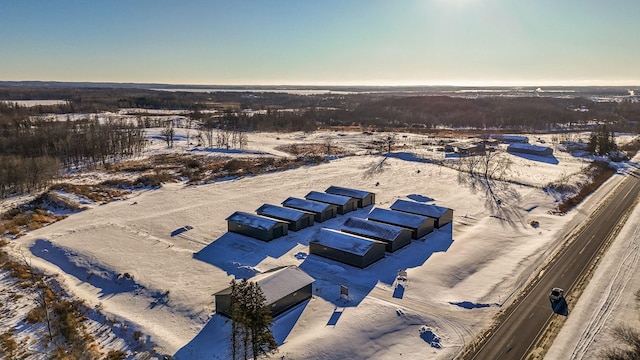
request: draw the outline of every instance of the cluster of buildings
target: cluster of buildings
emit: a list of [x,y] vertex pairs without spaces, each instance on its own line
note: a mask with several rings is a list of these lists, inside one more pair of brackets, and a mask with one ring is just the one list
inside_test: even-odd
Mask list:
[[508,144],[507,151],[511,153],[521,153],[540,156],[550,156],[554,153],[551,147],[530,144],[528,136],[518,135],[493,135],[486,138],[475,138],[462,141],[448,143],[444,147],[445,152],[454,152],[463,156],[478,154],[497,149],[499,143]]
[[[309,240],[309,253],[356,267],[364,268],[385,257],[386,252],[394,252],[410,244],[413,239],[420,239],[433,231],[452,222],[453,218],[453,209],[414,201],[398,199],[388,208],[373,208],[365,218],[349,217],[337,228],[322,227],[313,232]],[[264,204],[256,210],[255,214],[237,211],[227,218],[228,231],[240,234],[264,241],[268,241],[287,235],[289,231],[298,231],[328,220],[374,204],[376,194],[366,191],[335,186],[331,186],[323,192],[311,191],[303,198],[288,197],[281,205]],[[261,274],[249,280],[258,282],[265,295],[268,304],[272,311],[272,315],[276,316],[311,297],[313,278],[295,266],[285,266]],[[228,316],[231,288],[216,293],[216,312]]]

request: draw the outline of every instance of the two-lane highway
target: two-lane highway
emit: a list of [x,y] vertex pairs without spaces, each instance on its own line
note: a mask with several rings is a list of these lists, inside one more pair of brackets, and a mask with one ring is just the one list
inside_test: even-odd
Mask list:
[[625,178],[611,196],[585,222],[572,241],[558,253],[546,267],[538,278],[527,288],[526,293],[505,310],[503,321],[480,343],[476,344],[475,349],[464,354],[462,359],[489,360],[517,360],[524,359],[545,330],[553,316],[561,316],[553,313],[548,296],[553,287],[564,288],[566,296],[570,295],[576,284],[592,265],[598,255],[622,226],[628,213],[634,208],[640,189],[640,181],[635,173]]

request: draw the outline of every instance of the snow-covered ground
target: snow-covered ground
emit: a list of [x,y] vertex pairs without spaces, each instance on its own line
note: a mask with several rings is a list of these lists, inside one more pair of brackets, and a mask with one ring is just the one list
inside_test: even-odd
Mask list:
[[[308,134],[250,134],[248,147],[232,156],[284,155],[274,148],[282,144],[331,141],[360,155],[335,159],[325,164],[196,186],[173,183],[156,190],[140,191],[123,200],[96,206],[56,223],[32,232],[10,244],[12,251],[27,253],[34,265],[60,275],[59,279],[73,294],[100,308],[108,315],[128,320],[132,327],[141,331],[165,353],[175,354],[178,359],[227,358],[229,325],[215,311],[213,294],[227,287],[232,277],[245,277],[282,265],[297,265],[316,279],[313,298],[276,319],[273,330],[280,347],[279,356],[289,359],[449,359],[455,357],[511,298],[562,240],[623,177],[624,168],[578,208],[563,216],[551,215],[558,199],[541,188],[546,184],[578,174],[585,165],[585,160],[556,150],[553,157],[505,155],[513,162],[504,182],[494,183],[491,198],[483,185],[451,167],[436,165],[432,160],[454,163],[458,160],[421,144],[425,136],[397,134],[397,144],[407,146],[386,156],[372,154],[362,146],[371,143],[371,134],[317,132]],[[310,191],[323,191],[332,184],[376,192],[376,207],[387,208],[397,199],[418,199],[454,209],[454,221],[363,270],[308,254],[308,240],[318,227],[338,228],[348,216],[366,217],[370,207],[324,222],[267,243],[227,232],[225,218],[235,211],[253,212],[264,203],[279,204],[289,196],[302,197]],[[576,359],[591,358],[608,337],[583,328],[605,329],[634,311],[633,294],[640,285],[638,278],[629,276],[638,265],[638,236],[636,231],[640,216],[636,210],[568,319],[562,347],[553,347],[548,358],[563,359],[576,348]],[[173,152],[217,153],[211,149],[199,149],[177,140]],[[407,269],[408,283],[399,291],[395,280],[398,269]],[[339,298],[340,285],[348,286],[350,299]],[[151,152],[166,151],[161,141],[155,141]],[[603,325],[596,324],[604,316],[588,311],[602,311],[610,321]],[[612,301],[603,303],[603,292]]]

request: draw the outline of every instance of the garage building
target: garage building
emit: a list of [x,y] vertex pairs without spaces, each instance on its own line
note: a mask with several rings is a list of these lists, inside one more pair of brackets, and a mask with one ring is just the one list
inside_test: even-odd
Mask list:
[[404,228],[360,218],[351,217],[345,221],[345,222],[340,229],[341,231],[381,241],[385,243],[387,252],[393,252],[411,243],[412,234],[411,230]]
[[[312,297],[312,288],[314,279],[296,266],[285,266],[270,270],[264,273],[259,274],[249,279],[249,281],[256,282],[262,291],[266,299],[265,304],[269,307],[274,318],[289,309],[299,304]],[[229,317],[231,316],[231,287],[229,287],[215,294],[216,313]]]
[[315,214],[299,210],[269,204],[265,204],[256,210],[256,214],[288,222],[288,230],[293,231],[297,231],[310,226],[313,226],[314,222],[314,215]]
[[322,228],[316,231],[309,242],[309,254],[317,255],[356,267],[364,268],[381,259],[385,256],[385,243],[375,240],[338,231],[332,229]]
[[274,239],[288,234],[288,223],[282,221],[261,216],[238,211],[231,215],[226,219],[228,223],[228,231],[244,235],[265,241],[270,241]]
[[437,229],[452,222],[453,218],[453,210],[448,208],[434,205],[399,199],[394,202],[390,207],[393,210],[400,211],[433,218],[435,221],[434,225]]
[[320,202],[290,197],[283,202],[282,201],[282,205],[286,207],[313,213],[315,222],[322,222],[330,219],[336,217],[337,213],[337,206],[335,205]]
[[331,186],[325,190],[326,193],[338,195],[351,197],[357,200],[357,206],[360,208],[375,204],[375,193],[370,192],[362,190],[348,188],[336,186]]
[[357,207],[357,200],[350,197],[320,192],[315,191],[311,191],[304,197],[308,200],[316,201],[331,204],[337,206],[337,214],[343,215],[349,212],[354,211]]
[[367,219],[409,229],[412,231],[412,239],[418,239],[432,232],[433,231],[435,222],[433,218],[392,210],[379,208],[376,208],[371,211],[367,217]]

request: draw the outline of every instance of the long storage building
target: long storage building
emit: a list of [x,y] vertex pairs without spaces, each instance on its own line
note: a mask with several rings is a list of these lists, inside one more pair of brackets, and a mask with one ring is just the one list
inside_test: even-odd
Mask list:
[[357,206],[360,208],[375,204],[375,193],[370,192],[362,190],[348,188],[336,186],[331,186],[325,190],[326,193],[338,195],[345,196],[353,198],[357,200]]
[[375,208],[368,214],[367,219],[391,225],[398,226],[412,230],[412,239],[418,239],[432,232],[433,231],[435,222],[433,218],[392,210],[379,208]]
[[337,213],[337,206],[331,204],[309,200],[289,197],[282,203],[283,206],[312,213],[314,214],[314,222],[322,222],[330,219],[336,217]]
[[362,237],[331,229],[321,228],[316,231],[309,242],[309,253],[330,259],[360,268],[364,268],[381,259],[385,256],[385,243],[375,240]]
[[283,221],[243,212],[237,211],[226,219],[228,224],[228,231],[244,235],[265,241],[270,241],[274,239],[288,234],[288,223]]
[[[285,266],[270,270],[264,273],[259,274],[249,279],[249,281],[256,282],[264,294],[266,301],[266,305],[270,308],[272,316],[275,317],[281,314],[287,310],[311,298],[313,293],[312,288],[314,279],[305,272],[296,266]],[[231,287],[229,287],[215,294],[216,313],[229,317],[231,316]]]
[[439,228],[453,221],[453,210],[449,208],[434,205],[399,199],[398,199],[389,207],[393,210],[400,211],[433,218],[435,220],[434,227]]
[[354,211],[357,207],[357,200],[353,198],[345,196],[338,195],[325,193],[316,191],[311,191],[304,197],[308,200],[316,201],[331,204],[337,206],[337,214],[343,215],[349,212]]
[[360,218],[351,217],[346,220],[340,229],[341,231],[381,241],[385,243],[387,252],[393,252],[411,243],[412,231],[408,229],[383,223]]
[[265,204],[256,210],[256,214],[268,217],[284,221],[288,223],[288,230],[293,231],[297,231],[310,226],[313,226],[314,222],[314,214],[304,211],[269,204]]

